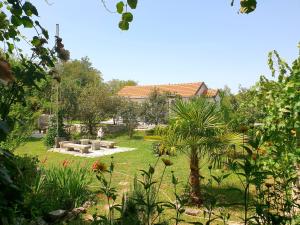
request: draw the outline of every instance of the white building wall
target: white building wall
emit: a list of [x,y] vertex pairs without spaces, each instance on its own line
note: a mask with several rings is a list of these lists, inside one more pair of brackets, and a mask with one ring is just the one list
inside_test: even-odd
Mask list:
[[208,89],[205,83],[203,83],[200,88],[196,94],[198,96],[202,95],[204,91],[206,91]]

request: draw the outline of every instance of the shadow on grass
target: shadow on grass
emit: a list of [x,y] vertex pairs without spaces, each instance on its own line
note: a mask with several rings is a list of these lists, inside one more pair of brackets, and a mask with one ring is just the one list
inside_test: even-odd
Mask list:
[[[131,140],[141,140],[145,138],[142,135],[135,135],[131,138]],[[130,139],[130,138],[129,138]]]
[[28,137],[26,141],[29,142],[38,142],[42,140],[43,140],[43,138],[29,137]]
[[120,137],[123,137],[125,141],[126,140],[143,140],[144,138],[144,133],[139,132],[135,132],[133,136],[131,137],[133,138],[130,138],[127,131],[119,131],[121,132],[117,132],[113,134],[109,134],[105,135],[104,139],[107,140],[112,139],[116,139]]
[[[233,207],[238,209],[242,209],[243,207],[243,202],[244,194],[243,190],[240,189],[235,187],[218,187],[212,186],[214,187],[208,187],[206,186],[202,188],[202,193],[205,199],[205,196],[213,195],[217,200],[217,205],[220,207]],[[251,200],[251,196],[250,194],[250,198]]]

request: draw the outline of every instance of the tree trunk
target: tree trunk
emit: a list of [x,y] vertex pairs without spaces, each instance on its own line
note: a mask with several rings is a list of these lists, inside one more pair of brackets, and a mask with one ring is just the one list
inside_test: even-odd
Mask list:
[[93,134],[93,121],[89,121],[88,124],[88,131],[90,136],[94,135]]
[[201,205],[202,203],[200,188],[200,183],[199,164],[199,159],[197,149],[193,148],[191,149],[190,160],[190,183],[191,187],[190,198],[191,202],[197,205]]

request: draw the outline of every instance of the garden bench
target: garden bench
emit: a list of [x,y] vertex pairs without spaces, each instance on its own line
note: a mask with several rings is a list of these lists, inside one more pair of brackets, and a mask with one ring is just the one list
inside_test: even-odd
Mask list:
[[101,145],[100,144],[100,140],[92,140],[90,141],[91,145],[91,150],[100,150]]
[[88,153],[91,146],[92,145],[73,144],[75,143],[68,143],[64,144],[64,146],[68,151],[76,149],[77,151],[77,149],[80,150],[81,153]]
[[105,141],[101,140],[100,142],[100,146],[103,147],[110,148],[114,148],[116,143],[112,141]]
[[61,148],[66,148],[65,145],[65,144],[74,143],[71,141],[63,141],[59,142],[60,149]]
[[90,139],[80,139],[79,142],[80,140],[80,144],[84,145],[88,145],[90,143]]

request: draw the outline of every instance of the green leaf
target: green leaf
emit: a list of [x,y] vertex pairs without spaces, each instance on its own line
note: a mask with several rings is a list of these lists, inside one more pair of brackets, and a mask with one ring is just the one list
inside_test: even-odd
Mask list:
[[119,22],[119,28],[122,30],[128,30],[129,28],[129,23],[127,21],[123,21],[123,20]]
[[8,3],[13,4],[18,4],[18,0],[7,0]]
[[38,21],[35,21],[35,24],[41,29],[42,33],[46,39],[49,39],[49,35],[47,30],[42,27]]
[[119,14],[123,14],[122,13],[124,9],[124,3],[125,2],[121,1],[116,4],[117,11]]
[[34,45],[36,47],[40,45],[41,44],[41,40],[36,36],[34,36],[31,42],[33,46]]
[[15,38],[17,35],[18,34],[16,30],[11,26],[8,31],[8,33],[11,38]]
[[139,0],[127,0],[127,2],[131,9],[135,9],[137,5],[138,1]]
[[25,2],[22,8],[27,16],[31,16],[32,14],[38,16],[38,12],[35,6],[33,5],[29,2]]
[[132,13],[128,12],[124,13],[122,15],[122,20],[128,22],[132,22],[133,18],[133,17]]
[[14,49],[14,45],[13,44],[8,42],[7,44],[8,46],[8,50],[11,54]]
[[13,15],[20,16],[22,15],[22,9],[19,4],[14,4],[10,10]]
[[11,22],[13,25],[18,27],[19,26],[23,24],[21,18],[15,15],[12,15],[11,18]]
[[22,20],[22,24],[23,24],[25,28],[32,28],[33,26],[33,21],[27,16],[23,16],[21,20]]
[[41,29],[42,31],[42,33],[46,39],[49,39],[49,35],[47,30],[43,28]]
[[252,12],[256,9],[257,3],[257,1],[255,0],[240,0],[240,11],[241,13],[245,13],[248,14]]

